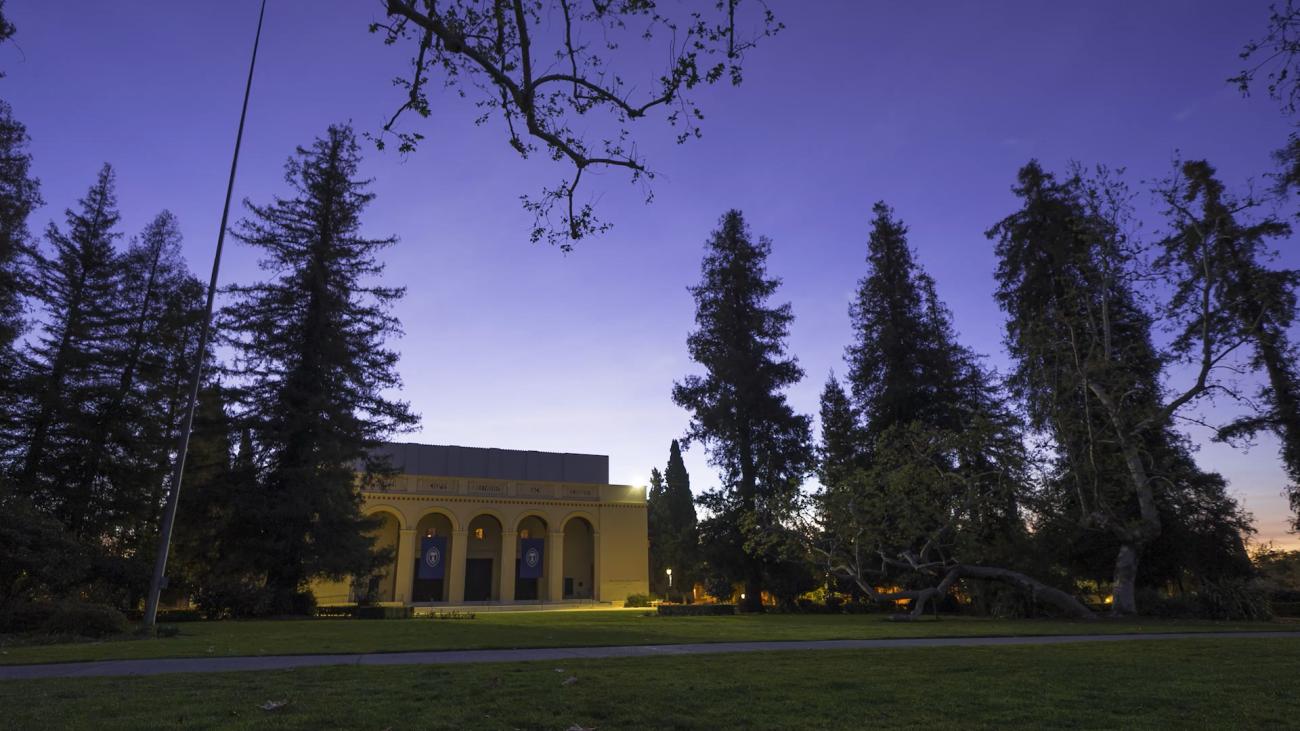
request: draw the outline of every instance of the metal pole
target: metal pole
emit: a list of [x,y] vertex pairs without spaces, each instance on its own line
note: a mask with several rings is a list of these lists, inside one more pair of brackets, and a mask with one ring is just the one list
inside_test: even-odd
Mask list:
[[177,455],[158,540],[157,553],[147,600],[143,626],[149,628],[155,625],[160,594],[162,589],[183,475],[203,371],[203,364],[209,338],[220,265],[241,144],[266,4],[266,0],[262,0],[261,5],[228,181],[221,221],[206,299],[206,311],[202,325],[183,426],[177,449]]

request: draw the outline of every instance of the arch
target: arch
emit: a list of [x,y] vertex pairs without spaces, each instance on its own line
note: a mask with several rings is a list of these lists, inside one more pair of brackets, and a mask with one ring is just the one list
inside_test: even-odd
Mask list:
[[362,511],[362,515],[366,517],[378,514],[386,514],[391,516],[397,521],[398,529],[403,530],[408,529],[406,517],[404,513],[398,508],[392,505],[386,504],[369,505]]
[[[458,558],[455,554],[453,535],[456,529],[454,519],[443,510],[431,509],[424,513],[416,524],[413,539],[416,559],[404,570],[412,571],[411,602],[445,602],[449,599],[450,579],[449,566]],[[439,546],[439,564],[436,571],[440,576],[421,577],[426,554]]]
[[457,531],[462,530],[459,517],[452,510],[438,506],[430,506],[422,510],[417,521],[417,531],[418,529],[418,524],[427,518],[432,515],[440,515],[446,518],[450,525],[452,531]]
[[568,513],[560,522],[561,530],[565,530],[572,519],[579,518],[585,519],[594,531],[598,522],[595,516],[589,512],[584,510],[575,510]]
[[529,518],[536,518],[548,526],[552,523],[552,516],[544,510],[529,508],[515,513],[514,518],[514,524],[516,532],[519,530],[523,522]]
[[[550,534],[550,523],[547,515],[539,511],[526,511],[516,517],[515,531],[516,535],[514,553],[515,579],[513,598],[517,601],[547,601],[555,598],[550,596],[549,582],[552,572],[547,570],[553,556],[551,554],[559,549],[552,540]],[[542,541],[541,555],[532,554],[539,561],[526,567],[525,562],[530,559],[524,542],[529,540],[529,545],[538,540]],[[538,575],[525,578],[526,568],[534,569]]]
[[[478,511],[466,526],[465,575],[464,601],[471,602],[496,601],[502,597],[501,577],[502,553],[502,536],[505,524],[493,510],[484,509]],[[483,537],[478,537],[481,529]]]
[[562,555],[563,587],[563,599],[597,599],[595,568],[595,523],[584,515],[576,512],[565,518],[563,530],[563,551]]
[[469,530],[471,523],[481,517],[486,516],[494,518],[497,522],[503,528],[510,523],[500,511],[494,508],[488,507],[472,507],[471,519],[465,522],[465,530]]

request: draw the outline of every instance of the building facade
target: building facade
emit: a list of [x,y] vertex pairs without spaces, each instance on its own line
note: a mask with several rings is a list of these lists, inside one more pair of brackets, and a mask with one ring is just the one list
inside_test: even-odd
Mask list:
[[608,484],[608,456],[392,443],[381,450],[400,473],[383,486],[362,486],[363,512],[382,520],[376,532],[376,548],[391,548],[393,559],[387,568],[363,588],[350,581],[317,583],[312,589],[321,605],[355,602],[363,592],[375,601],[419,605],[601,602],[619,605],[630,595],[648,592],[648,541],[646,488]]

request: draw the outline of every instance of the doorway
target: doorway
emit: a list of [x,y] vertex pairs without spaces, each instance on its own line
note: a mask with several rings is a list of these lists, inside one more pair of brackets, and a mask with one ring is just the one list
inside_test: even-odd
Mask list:
[[490,601],[492,592],[493,562],[492,558],[469,558],[466,562],[466,569],[464,601]]

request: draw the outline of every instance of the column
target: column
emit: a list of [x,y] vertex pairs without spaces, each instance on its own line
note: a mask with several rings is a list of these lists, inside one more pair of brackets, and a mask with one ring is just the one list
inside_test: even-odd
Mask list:
[[413,577],[415,569],[415,556],[416,548],[415,529],[400,529],[394,567],[396,572],[394,600],[405,604],[410,602],[412,598]]
[[448,583],[448,591],[447,595],[449,604],[458,605],[464,603],[465,570],[467,555],[467,530],[454,530],[451,539],[449,550],[448,564],[446,568],[446,579]]
[[593,560],[594,564],[592,582],[592,595],[593,601],[601,601],[602,573],[602,553],[600,533],[593,528],[592,540],[594,556]]
[[556,602],[563,600],[563,557],[564,535],[563,531],[550,531],[546,547],[546,565],[544,574],[547,584],[547,591],[546,600]]
[[508,604],[514,601],[516,574],[516,568],[515,563],[518,551],[517,535],[515,531],[502,531],[501,565],[499,574],[500,578],[500,602]]

